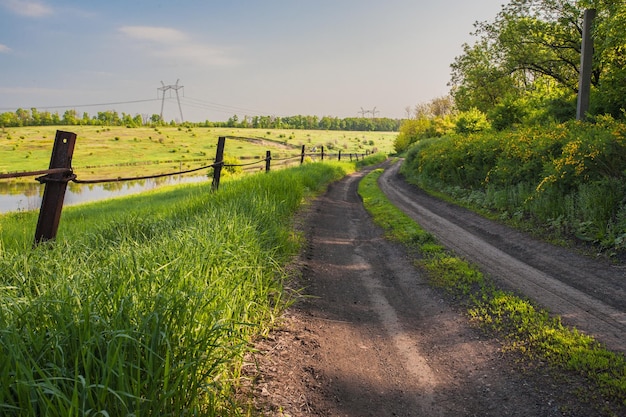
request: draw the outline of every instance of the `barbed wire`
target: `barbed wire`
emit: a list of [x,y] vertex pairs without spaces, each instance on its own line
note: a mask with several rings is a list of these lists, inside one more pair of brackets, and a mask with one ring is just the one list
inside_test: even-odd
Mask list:
[[[64,179],[57,179],[61,181],[71,181],[78,184],[93,184],[117,182],[135,181],[160,178],[170,176],[187,174],[211,168],[222,167],[246,167],[270,161],[287,161],[301,158],[304,156],[322,156],[316,153],[309,153],[283,158],[263,158],[250,163],[230,164],[226,164],[223,160],[218,162],[191,169],[165,173],[141,176],[107,178],[87,180],[80,180],[74,173],[74,168],[56,168],[34,171],[16,172],[0,174],[0,179],[9,179],[33,176],[44,176],[36,179],[45,182],[45,176],[55,174],[70,174]],[[125,163],[121,164],[81,167],[81,169],[90,168],[120,166],[157,164],[162,163],[182,163],[206,161],[206,159],[198,159],[194,160],[145,161],[134,163]],[[330,159],[332,155],[326,154]]]
[[177,175],[181,175],[219,166],[221,164],[212,164],[201,167],[187,170],[158,174],[143,176],[127,177],[109,178],[103,179],[85,180],[81,180],[77,178],[71,180],[78,184],[94,184],[116,182],[136,181],[150,179],[154,179],[164,177]]
[[14,178],[34,176],[43,175],[54,174],[71,173],[73,169],[67,168],[55,168],[43,170],[22,172],[16,172],[0,174],[0,179],[10,179]]

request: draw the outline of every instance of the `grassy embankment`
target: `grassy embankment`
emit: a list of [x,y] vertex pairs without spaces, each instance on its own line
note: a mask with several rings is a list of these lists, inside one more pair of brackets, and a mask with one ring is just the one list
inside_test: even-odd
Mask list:
[[[215,156],[218,136],[234,137],[227,140],[225,157],[234,159],[251,158],[264,159],[266,150],[272,150],[272,158],[282,158],[299,154],[304,144],[308,153],[314,147],[324,146],[325,150],[334,154],[341,150],[343,154],[352,153],[381,152],[390,154],[393,150],[393,142],[398,133],[392,132],[366,132],[260,129],[162,127],[143,127],[139,128],[83,126],[59,126],[54,127],[31,127],[9,128],[0,130],[0,173],[22,171],[33,171],[47,168],[56,130],[66,130],[76,133],[78,137],[73,160],[74,172],[82,179],[123,177],[154,174],[195,168],[212,162]],[[264,139],[263,143],[234,138]],[[174,161],[169,163],[155,164],[160,161]]]
[[293,216],[305,200],[353,168],[352,164],[324,163],[248,176],[223,183],[217,193],[211,193],[209,184],[186,185],[113,200],[64,209],[57,241],[31,248],[37,213],[25,212],[0,216],[0,412],[3,416],[201,416],[234,415],[242,410],[232,399],[242,357],[252,336],[264,333],[287,302],[284,266],[299,249],[300,238],[291,228]]
[[486,214],[508,222],[518,227],[561,242],[583,241],[612,254],[626,251],[626,124],[609,118],[598,118],[595,123],[574,122],[543,127],[521,128],[514,131],[481,133],[467,136],[456,135],[419,141],[409,149],[403,171],[407,178],[423,188]]
[[572,372],[590,381],[582,395],[586,399],[600,394],[606,401],[605,407],[609,410],[614,407],[623,409],[626,404],[626,360],[624,356],[606,350],[592,338],[562,325],[558,317],[551,317],[547,311],[538,309],[529,301],[494,287],[476,267],[456,257],[439,244],[435,238],[388,201],[375,183],[382,171],[376,170],[364,178],[359,185],[359,192],[368,211],[373,215],[375,222],[385,229],[388,237],[402,243],[415,253],[417,265],[426,270],[432,285],[444,289],[467,307],[468,314],[474,322],[507,341],[504,347],[520,352],[530,361],[544,361],[560,371]]

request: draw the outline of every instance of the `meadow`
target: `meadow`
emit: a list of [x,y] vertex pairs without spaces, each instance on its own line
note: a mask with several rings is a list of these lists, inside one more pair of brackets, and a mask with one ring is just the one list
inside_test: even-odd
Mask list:
[[162,126],[151,127],[63,126],[51,127],[27,127],[5,128],[0,131],[0,173],[41,170],[48,167],[56,129],[74,132],[78,137],[73,159],[74,172],[82,179],[126,177],[141,175],[148,175],[196,168],[214,161],[218,137],[223,136],[227,137],[225,157],[236,160],[251,158],[264,159],[266,150],[271,150],[273,158],[283,158],[300,154],[303,144],[307,153],[324,146],[326,152],[335,154],[341,150],[343,154],[354,153],[362,154],[376,152],[391,153],[397,132],[369,132],[302,130],[185,127]]
[[297,289],[289,290],[291,274],[285,267],[298,251],[303,238],[292,229],[294,216],[310,198],[323,191],[328,184],[355,169],[353,163],[324,162],[224,181],[218,192],[211,192],[209,183],[172,187],[134,196],[65,208],[56,241],[32,247],[32,235],[36,222],[37,212],[18,212],[0,216],[0,414],[4,416],[217,416],[246,414],[246,406],[234,400],[242,359],[252,337],[265,334]]

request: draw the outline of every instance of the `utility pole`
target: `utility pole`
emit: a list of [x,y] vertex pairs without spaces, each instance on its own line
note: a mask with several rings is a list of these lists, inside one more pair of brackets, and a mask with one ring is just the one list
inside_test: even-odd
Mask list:
[[581,60],[579,78],[579,85],[577,103],[576,120],[584,120],[589,109],[593,51],[592,24],[596,14],[596,9],[587,9],[584,13],[581,52]]
[[[175,85],[165,85],[161,80],[162,87],[159,87],[157,90],[162,92],[162,101],[160,117],[163,122],[163,113],[165,97],[165,92],[169,90],[173,90],[175,91],[177,101],[181,118],[181,122],[185,122],[184,121],[181,104],[180,103],[180,99],[178,91],[184,88],[184,86],[178,86],[179,80],[178,78]],[[171,91],[170,92],[170,98],[171,96]]]

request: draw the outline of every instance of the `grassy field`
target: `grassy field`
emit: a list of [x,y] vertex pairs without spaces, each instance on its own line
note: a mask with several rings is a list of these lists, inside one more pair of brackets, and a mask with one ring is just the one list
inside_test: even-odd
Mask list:
[[[310,152],[312,148],[324,146],[327,152],[336,153],[340,150],[344,153],[363,153],[375,151],[389,153],[393,152],[393,143],[397,132],[365,132],[298,130],[162,127],[151,128],[147,127],[138,128],[83,126],[62,126],[58,127],[33,127],[7,128],[0,131],[0,173],[41,170],[48,167],[54,137],[57,129],[71,131],[78,135],[73,161],[75,172],[80,179],[127,177],[138,175],[148,175],[200,167],[214,160],[218,136],[228,137],[225,150],[225,157],[241,159],[246,158],[265,158],[265,151],[270,149],[273,158],[282,158],[299,154],[302,145],[306,145],[306,152]],[[166,163],[152,164],[158,161],[171,161]]]
[[36,222],[36,212],[23,212],[0,215],[0,416],[213,416],[246,415],[246,406],[234,400],[240,365],[251,337],[264,333],[289,299],[283,286],[288,276],[285,266],[298,251],[302,238],[291,229],[294,214],[309,198],[325,189],[326,185],[355,169],[351,163],[309,163],[296,168],[246,176],[223,183],[218,192],[211,192],[209,183],[181,186],[65,209],[56,241],[32,248],[32,235]]

